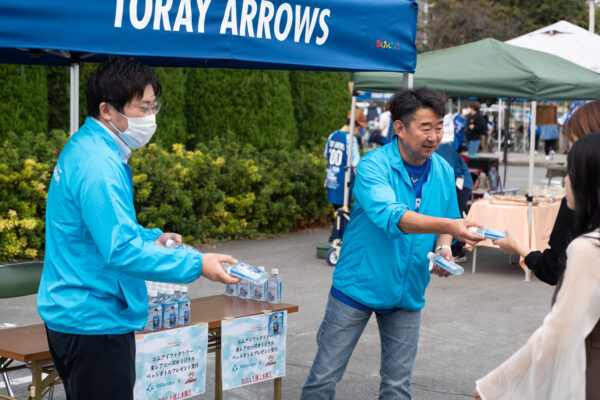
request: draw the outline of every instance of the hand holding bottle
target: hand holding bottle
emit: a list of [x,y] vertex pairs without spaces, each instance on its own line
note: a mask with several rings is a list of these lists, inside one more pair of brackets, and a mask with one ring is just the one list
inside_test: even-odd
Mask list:
[[214,281],[218,281],[227,284],[235,284],[241,280],[232,276],[225,272],[220,263],[236,264],[238,260],[229,255],[213,253],[203,253],[202,275],[208,279]]

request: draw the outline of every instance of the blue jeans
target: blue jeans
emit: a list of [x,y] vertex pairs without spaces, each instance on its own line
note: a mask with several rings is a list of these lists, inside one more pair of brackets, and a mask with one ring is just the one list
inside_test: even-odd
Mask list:
[[[324,319],[317,334],[318,351],[301,394],[301,400],[326,399],[334,399],[337,382],[341,380],[353,351],[372,313],[351,307],[339,301],[330,295],[326,308]],[[420,323],[420,311],[413,312],[401,310],[386,312],[375,312],[381,341],[381,355],[379,399],[410,399],[410,380],[417,349]]]
[[468,155],[471,156],[477,153],[479,149],[479,147],[481,140],[472,140],[468,141]]

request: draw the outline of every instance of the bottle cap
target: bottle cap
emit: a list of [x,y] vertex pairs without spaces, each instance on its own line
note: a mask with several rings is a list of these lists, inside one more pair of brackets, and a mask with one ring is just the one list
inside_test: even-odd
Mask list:
[[429,252],[427,256],[427,258],[431,261],[432,261],[438,256],[435,253],[431,252]]
[[172,249],[174,249],[176,246],[176,242],[174,240],[170,239],[169,238],[166,242],[165,247]]
[[272,270],[272,274],[278,274],[278,269],[277,268],[273,268]]

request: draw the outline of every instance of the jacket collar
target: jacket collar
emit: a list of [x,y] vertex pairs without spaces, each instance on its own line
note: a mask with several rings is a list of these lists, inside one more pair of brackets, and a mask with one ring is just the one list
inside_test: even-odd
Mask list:
[[100,134],[102,137],[109,145],[112,149],[118,151],[119,155],[123,162],[127,163],[127,162],[131,155],[131,151],[119,137],[102,123],[98,120],[92,117],[88,116],[84,124],[90,127],[90,129]]

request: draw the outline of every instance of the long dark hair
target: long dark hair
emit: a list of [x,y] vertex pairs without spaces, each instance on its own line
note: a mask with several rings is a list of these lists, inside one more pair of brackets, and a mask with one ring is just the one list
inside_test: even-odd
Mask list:
[[582,137],[573,145],[568,154],[568,174],[575,200],[575,221],[572,234],[573,232],[573,238],[600,228],[600,132],[594,132]]

